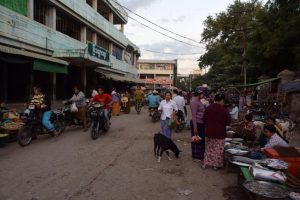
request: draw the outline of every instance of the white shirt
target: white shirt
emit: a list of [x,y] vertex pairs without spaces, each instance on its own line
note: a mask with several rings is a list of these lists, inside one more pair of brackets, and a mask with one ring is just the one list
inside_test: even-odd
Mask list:
[[168,103],[166,100],[162,100],[160,104],[158,110],[161,110],[162,112],[161,116],[161,120],[166,120],[166,118],[171,118],[174,110],[177,111],[178,109],[176,104],[175,101],[171,100]]
[[264,148],[271,148],[276,146],[285,147],[289,147],[289,144],[284,141],[279,135],[276,134],[278,133],[274,133],[270,138]]
[[232,119],[236,119],[237,121],[238,117],[238,111],[239,111],[237,106],[236,106],[231,110],[230,114]]
[[177,106],[178,110],[182,110],[180,111],[184,112],[185,101],[184,97],[177,95],[177,96],[173,98],[173,102],[174,100]]

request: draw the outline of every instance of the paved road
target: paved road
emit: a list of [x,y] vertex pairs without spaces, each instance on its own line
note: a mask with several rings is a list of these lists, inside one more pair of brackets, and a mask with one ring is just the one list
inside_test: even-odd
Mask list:
[[[153,134],[159,130],[159,123],[151,123],[145,109],[140,116],[135,113],[113,117],[112,122],[112,128],[109,133],[94,141],[90,138],[89,134],[77,129],[67,130],[60,138],[40,137],[29,146],[24,148],[19,147],[17,143],[12,143],[0,149],[0,200],[84,200],[88,199],[95,200],[131,200],[136,199],[140,200],[147,199],[200,199],[204,200],[208,199],[221,200],[226,199],[223,195],[223,189],[229,186],[236,185],[236,174],[226,174],[224,170],[216,171],[209,169],[203,170],[198,163],[192,162],[189,140],[189,130],[178,134],[173,132],[173,137],[179,148],[183,151],[179,159],[174,158],[171,162],[164,156],[161,163],[157,163],[153,153]],[[183,190],[193,191],[188,195],[182,195]]]

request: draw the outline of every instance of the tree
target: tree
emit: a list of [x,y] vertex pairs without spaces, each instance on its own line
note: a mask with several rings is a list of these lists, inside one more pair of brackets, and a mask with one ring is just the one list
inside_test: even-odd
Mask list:
[[235,1],[233,4],[228,6],[227,10],[214,16],[208,16],[204,23],[205,27],[202,36],[202,42],[206,43],[207,52],[200,57],[199,62],[199,68],[205,68],[210,67],[210,71],[200,80],[207,80],[207,83],[216,87],[231,84],[235,85],[243,83],[243,79],[242,75],[244,65],[247,70],[247,78],[248,82],[255,82],[260,75],[265,74],[270,76],[274,76],[285,68],[294,69],[299,69],[300,63],[300,4],[300,0],[277,0],[269,1],[264,5],[260,2],[252,0],[248,2]]

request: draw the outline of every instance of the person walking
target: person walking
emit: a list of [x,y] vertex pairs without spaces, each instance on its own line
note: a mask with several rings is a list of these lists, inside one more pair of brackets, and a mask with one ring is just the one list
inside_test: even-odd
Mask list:
[[160,104],[158,110],[162,112],[161,117],[161,127],[163,135],[167,136],[166,137],[171,139],[172,132],[171,129],[171,120],[173,120],[175,114],[178,110],[176,103],[171,99],[172,97],[171,91],[170,93],[169,91],[165,93],[165,98]]
[[77,109],[78,107],[78,112],[74,113],[74,114],[78,116],[78,117],[81,121],[83,124],[84,132],[86,132],[88,130],[87,125],[86,107],[86,98],[84,93],[80,90],[79,86],[74,86],[74,93],[71,99],[69,100],[76,104]]
[[115,116],[119,116],[120,114],[120,96],[114,89],[112,92],[112,115]]
[[204,113],[205,109],[205,105],[201,102],[201,98],[203,98],[203,92],[200,90],[194,92],[194,96],[192,98],[190,102],[190,107],[192,116],[191,125],[191,133],[192,137],[194,136],[198,136],[200,137],[200,141],[192,142],[191,146],[192,150],[192,158],[196,161],[202,160],[204,159],[205,145],[205,128],[203,120]]
[[137,87],[134,95],[135,99],[135,108],[137,113],[140,114],[142,106],[142,104],[144,100],[144,93],[141,88],[142,87],[138,85]]
[[228,110],[224,107],[224,103],[225,97],[223,94],[216,94],[214,99],[214,103],[207,108],[204,113],[203,119],[205,126],[205,147],[204,162],[202,166],[205,170],[206,166],[211,166],[215,169],[220,168],[218,167],[223,167],[223,156],[224,146],[226,134],[226,126],[230,124],[230,115]]

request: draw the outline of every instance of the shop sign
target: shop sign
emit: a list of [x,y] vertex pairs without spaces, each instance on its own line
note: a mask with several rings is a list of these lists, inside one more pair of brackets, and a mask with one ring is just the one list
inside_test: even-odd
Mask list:
[[109,52],[107,50],[92,43],[88,43],[88,51],[89,55],[90,55],[99,59],[109,62]]
[[143,80],[145,81],[145,84],[165,84],[170,85],[172,84],[172,80],[170,79],[163,79],[157,78],[159,79],[147,79]]

